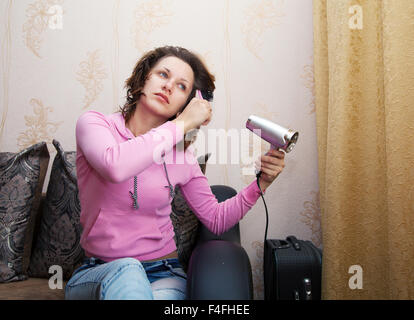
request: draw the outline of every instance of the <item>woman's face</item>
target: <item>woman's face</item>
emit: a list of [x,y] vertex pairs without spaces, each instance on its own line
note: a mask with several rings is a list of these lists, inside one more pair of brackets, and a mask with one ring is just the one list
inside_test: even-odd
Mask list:
[[194,74],[189,64],[178,58],[173,56],[161,58],[149,73],[143,89],[143,95],[141,95],[140,102],[146,105],[154,113],[167,119],[175,115],[183,106],[192,90],[194,81]]

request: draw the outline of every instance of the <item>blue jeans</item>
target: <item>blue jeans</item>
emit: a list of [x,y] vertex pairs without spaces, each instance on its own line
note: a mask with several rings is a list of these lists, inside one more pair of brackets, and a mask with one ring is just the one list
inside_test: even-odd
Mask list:
[[72,300],[150,300],[181,300],[185,299],[186,293],[186,275],[179,262],[176,258],[155,261],[156,262],[141,262],[132,258],[124,258],[109,262],[105,262],[101,260],[92,257],[85,260],[82,266],[75,270],[65,288],[65,299]]

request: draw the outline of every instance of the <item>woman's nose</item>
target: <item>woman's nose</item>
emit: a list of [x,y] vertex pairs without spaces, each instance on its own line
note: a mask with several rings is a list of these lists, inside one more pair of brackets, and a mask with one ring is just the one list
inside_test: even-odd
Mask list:
[[163,87],[164,89],[169,91],[170,93],[173,87],[172,81],[169,79],[168,78],[165,82]]

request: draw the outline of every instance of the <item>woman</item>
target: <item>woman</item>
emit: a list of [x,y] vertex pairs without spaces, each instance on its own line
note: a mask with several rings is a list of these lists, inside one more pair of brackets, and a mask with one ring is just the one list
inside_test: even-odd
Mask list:
[[[86,112],[79,118],[76,127],[77,157],[77,172],[81,213],[80,220],[83,228],[81,243],[87,257],[84,264],[74,272],[65,289],[65,299],[185,299],[186,276],[178,260],[170,214],[175,185],[180,185],[182,193],[199,219],[208,229],[217,234],[222,233],[237,223],[257,201],[261,192],[255,180],[235,196],[222,203],[218,203],[211,190],[206,177],[202,173],[193,153],[190,149],[178,147],[183,140],[186,133],[210,122],[212,110],[209,102],[195,96],[196,90],[215,90],[214,78],[196,55],[183,48],[167,46],[146,53],[138,62],[131,77],[126,81],[127,101],[120,113],[106,115],[93,111]],[[259,183],[263,192],[274,180],[284,167],[284,152],[270,151],[267,156],[262,156],[260,165],[262,172]],[[178,163],[179,158],[185,160]]]

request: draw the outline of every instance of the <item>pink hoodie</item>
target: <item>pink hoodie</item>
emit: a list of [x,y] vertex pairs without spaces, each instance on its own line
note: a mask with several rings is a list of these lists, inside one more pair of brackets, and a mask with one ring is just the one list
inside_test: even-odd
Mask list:
[[[119,113],[107,115],[94,111],[88,111],[81,115],[77,122],[76,129],[77,155],[76,163],[81,212],[80,221],[83,228],[81,243],[87,256],[109,261],[125,257],[132,257],[141,261],[159,258],[176,250],[173,226],[170,218],[172,198],[168,186],[180,185],[183,196],[198,218],[209,230],[216,234],[221,234],[241,220],[261,195],[255,179],[235,196],[219,204],[212,192],[207,179],[202,173],[191,146],[185,152],[179,148],[184,137],[183,130],[170,120],[136,138],[126,126],[123,116]],[[134,208],[133,194],[137,195],[137,208]]]

